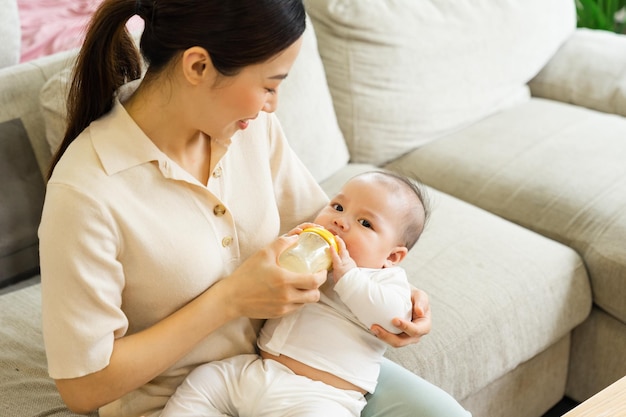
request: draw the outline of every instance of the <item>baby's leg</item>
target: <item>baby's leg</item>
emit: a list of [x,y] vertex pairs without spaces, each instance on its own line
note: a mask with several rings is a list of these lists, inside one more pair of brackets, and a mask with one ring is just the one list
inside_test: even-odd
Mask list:
[[242,400],[236,397],[243,392],[238,385],[245,370],[252,363],[261,359],[256,355],[240,355],[225,360],[208,363],[200,366],[190,373],[167,403],[160,417],[209,417],[238,416],[240,411],[234,406]]
[[375,393],[368,396],[368,403],[362,413],[362,417],[383,417],[387,416],[402,417],[437,417],[441,416],[452,417],[471,417],[470,413],[462,408],[452,396],[407,370],[387,359],[384,359],[381,366],[381,371],[378,384]]
[[[280,363],[271,359],[263,360],[265,381],[257,381],[257,384],[266,385],[268,389],[255,401],[256,405],[254,409],[250,409],[245,413],[241,413],[241,417],[317,417],[322,416],[345,417],[359,417],[361,411],[365,405],[365,400],[361,393],[354,391],[340,390],[324,383],[294,374],[291,370]],[[250,378],[247,383],[253,383]]]

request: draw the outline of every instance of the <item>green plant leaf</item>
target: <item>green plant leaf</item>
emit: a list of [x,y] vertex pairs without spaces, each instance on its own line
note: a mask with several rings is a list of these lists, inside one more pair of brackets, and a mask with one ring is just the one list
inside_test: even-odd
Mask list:
[[584,27],[612,31],[622,33],[626,26],[625,22],[616,21],[616,13],[626,7],[626,0],[574,0],[576,5],[578,19],[577,23],[578,27]]

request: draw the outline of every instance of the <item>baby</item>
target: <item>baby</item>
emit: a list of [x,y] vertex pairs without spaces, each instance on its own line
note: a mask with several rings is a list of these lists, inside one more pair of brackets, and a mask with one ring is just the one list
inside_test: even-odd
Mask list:
[[259,335],[258,344],[260,355],[242,355],[199,366],[190,374],[167,404],[161,416],[287,416],[358,416],[366,403],[364,395],[375,391],[381,361],[387,345],[370,331],[372,325],[377,324],[394,333],[401,333],[392,323],[393,318],[412,319],[411,288],[403,269],[398,266],[421,235],[428,215],[423,191],[417,184],[397,174],[376,171],[364,173],[350,179],[313,221],[335,235],[340,250],[332,252],[333,267],[325,284],[321,288],[320,302],[305,305],[295,312],[279,318],[267,320]]

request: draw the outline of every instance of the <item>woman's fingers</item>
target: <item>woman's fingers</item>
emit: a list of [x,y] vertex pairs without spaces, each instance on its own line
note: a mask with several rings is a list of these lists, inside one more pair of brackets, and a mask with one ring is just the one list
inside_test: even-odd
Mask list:
[[325,282],[327,273],[323,271],[313,274],[302,274],[289,271],[279,266],[278,261],[279,254],[298,240],[296,235],[286,235],[279,238],[247,259],[237,270],[222,283],[231,287],[232,301],[242,316],[253,318],[269,318],[278,317],[293,311],[306,303],[317,302],[320,296],[318,288]]
[[430,332],[432,325],[430,306],[429,299],[425,292],[416,288],[412,288],[411,300],[413,304],[412,321],[408,321],[397,318],[393,319],[392,324],[403,332],[399,334],[395,334],[388,332],[380,326],[374,324],[371,329],[376,336],[390,345],[394,347],[400,347],[419,342],[421,338]]

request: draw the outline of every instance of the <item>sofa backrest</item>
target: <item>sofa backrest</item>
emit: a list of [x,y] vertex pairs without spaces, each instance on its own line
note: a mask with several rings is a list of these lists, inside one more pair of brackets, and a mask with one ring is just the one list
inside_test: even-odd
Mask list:
[[42,172],[46,171],[50,158],[50,154],[45,135],[44,123],[38,100],[40,90],[47,80],[65,66],[70,59],[71,53],[64,53],[56,56],[0,69],[0,287],[33,273],[38,267],[38,242],[36,232],[39,223],[45,188]]
[[464,127],[504,108],[529,99],[526,83],[537,73],[574,30],[576,25],[575,1],[571,0],[481,0],[473,1],[437,0],[305,0],[307,10],[314,24],[339,124],[346,140],[353,162],[381,164],[446,134]]

